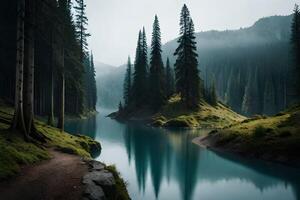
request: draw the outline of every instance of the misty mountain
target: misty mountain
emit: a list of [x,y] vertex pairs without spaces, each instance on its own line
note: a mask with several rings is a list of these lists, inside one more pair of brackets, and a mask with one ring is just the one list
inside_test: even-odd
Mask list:
[[[238,30],[215,31],[215,30],[203,32],[196,33],[197,49],[198,49],[200,66],[201,68],[201,60],[204,59],[207,54],[211,54],[211,51],[228,48],[230,49],[240,47],[240,48],[245,47],[268,45],[281,42],[287,42],[290,40],[290,36],[292,16],[275,16],[263,18],[257,21],[253,26],[246,28],[242,28]],[[169,57],[172,61],[172,63],[175,63],[174,52],[177,47],[177,39],[167,42],[163,47],[163,54],[164,58]]]
[[118,105],[123,95],[123,83],[126,66],[127,65],[124,65],[117,67],[101,63],[102,62],[98,62],[95,64],[97,72],[97,76],[96,80],[97,82],[98,106],[104,107],[107,108],[117,108]]
[[[217,31],[216,30],[196,33],[197,46],[199,57],[199,67],[201,71],[201,77],[204,79],[205,87],[209,88],[212,81],[216,82],[217,91],[219,99],[231,106],[236,111],[247,115],[259,113],[273,114],[286,106],[286,96],[282,95],[285,92],[286,88],[282,82],[286,78],[284,76],[289,65],[289,44],[292,15],[288,16],[275,16],[263,18],[259,20],[250,27],[237,30]],[[100,86],[99,100],[101,105],[116,107],[119,102],[122,98],[122,86],[125,70],[124,66],[111,71],[106,75],[100,75],[98,79]],[[169,56],[171,64],[175,64],[175,58],[173,55],[177,46],[177,38],[163,45],[163,59],[166,60]],[[266,99],[263,97],[274,96],[274,100]],[[250,84],[249,81],[256,81],[257,85]],[[101,91],[108,85],[108,91]],[[257,97],[251,100],[248,95]],[[237,77],[239,77],[239,82],[235,82]],[[261,88],[261,90],[255,90],[255,88]],[[233,86],[238,85],[238,87]]]
[[96,77],[108,75],[107,74],[115,73],[114,72],[116,68],[116,66],[114,66],[107,64],[101,62],[95,61],[95,63]]

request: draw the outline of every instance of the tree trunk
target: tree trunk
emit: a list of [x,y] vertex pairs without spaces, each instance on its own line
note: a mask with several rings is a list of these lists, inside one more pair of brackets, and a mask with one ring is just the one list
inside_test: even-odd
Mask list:
[[61,73],[60,82],[61,86],[60,91],[60,106],[59,110],[58,125],[57,127],[63,132],[64,130],[64,121],[65,103],[65,84],[64,67],[64,49],[62,49],[62,54],[60,59],[61,65]]
[[53,33],[53,28],[51,31],[51,63],[51,67],[50,90],[50,104],[48,116],[48,125],[54,126],[54,73],[55,59],[55,55],[54,50],[55,52]]
[[23,92],[24,98],[24,118],[26,130],[26,132],[30,135],[34,129],[34,125],[33,121],[34,115],[33,109],[34,103],[34,35],[35,13],[34,15],[35,7],[35,0],[26,0],[25,15],[26,16],[25,21],[25,48],[24,71],[24,88]]
[[25,126],[23,108],[23,81],[24,59],[24,29],[25,7],[25,0],[19,0],[18,3],[17,31],[17,42],[16,73],[15,95],[15,110],[14,117],[13,119],[11,128],[14,130],[18,129],[24,133],[24,137],[27,138],[27,134]]
[[48,121],[48,125],[53,126],[54,124],[54,79],[53,81],[54,77],[53,68],[51,70],[50,86],[50,105],[49,112]]

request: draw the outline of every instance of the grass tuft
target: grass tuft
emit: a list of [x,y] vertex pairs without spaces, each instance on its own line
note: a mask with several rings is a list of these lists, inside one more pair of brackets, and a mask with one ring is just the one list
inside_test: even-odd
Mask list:
[[106,166],[105,169],[112,173],[114,177],[116,182],[116,186],[115,190],[116,190],[109,199],[116,200],[130,200],[130,197],[129,197],[126,185],[127,185],[121,177],[120,173],[119,173],[114,165],[110,165],[112,166]]

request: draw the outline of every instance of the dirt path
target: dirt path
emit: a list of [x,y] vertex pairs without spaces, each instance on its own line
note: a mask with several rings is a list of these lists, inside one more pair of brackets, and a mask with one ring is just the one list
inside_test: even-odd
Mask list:
[[10,181],[0,183],[0,199],[7,200],[74,200],[81,199],[84,188],[81,182],[82,177],[88,172],[88,168],[86,164],[82,162],[79,157],[54,151],[50,151],[53,157],[51,160],[43,162],[33,166],[24,167],[20,175]]

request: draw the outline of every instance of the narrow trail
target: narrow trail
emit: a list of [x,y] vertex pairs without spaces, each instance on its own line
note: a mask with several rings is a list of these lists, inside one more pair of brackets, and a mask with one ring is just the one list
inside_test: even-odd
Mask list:
[[24,167],[21,171],[20,175],[8,181],[0,183],[0,199],[3,200],[74,200],[81,199],[84,188],[83,184],[81,182],[82,178],[88,171],[88,167],[85,163],[81,161],[80,157],[50,150],[53,159],[31,166]]

